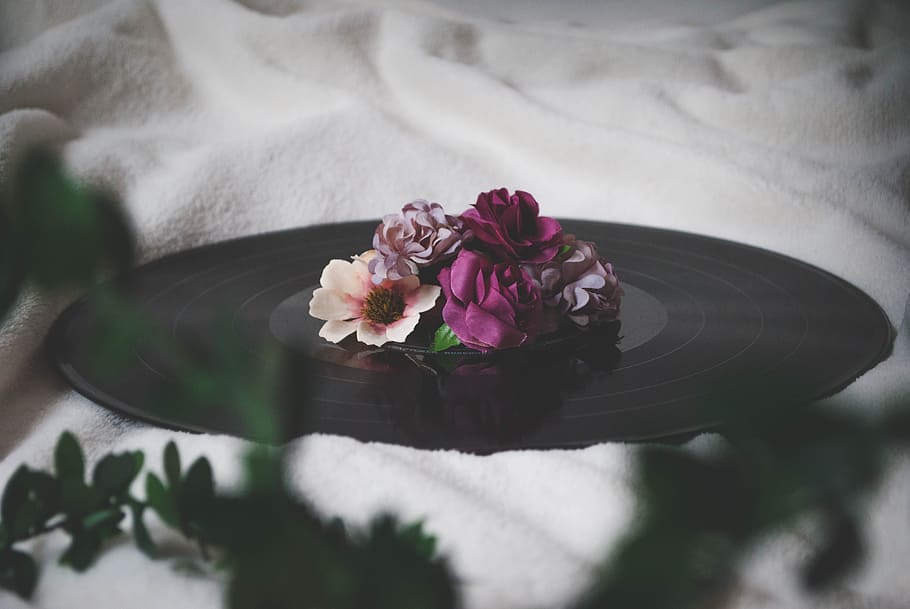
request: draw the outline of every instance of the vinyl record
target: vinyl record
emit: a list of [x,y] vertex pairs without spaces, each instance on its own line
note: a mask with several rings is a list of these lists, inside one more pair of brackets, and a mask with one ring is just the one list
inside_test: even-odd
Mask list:
[[[119,282],[121,289],[182,348],[202,353],[231,334],[255,353],[280,353],[293,365],[277,390],[285,440],[312,432],[346,435],[362,440],[481,452],[518,448],[578,447],[604,441],[667,438],[708,428],[719,422],[702,408],[705,400],[723,395],[725,408],[736,409],[737,393],[759,386],[782,399],[825,396],[839,390],[882,359],[889,352],[894,332],[876,302],[843,280],[804,263],[765,250],[696,235],[636,226],[565,220],[564,231],[597,243],[625,287],[621,321],[592,332],[565,331],[533,346],[485,356],[465,350],[436,356],[423,349],[427,333],[415,335],[411,345],[386,349],[367,348],[351,340],[334,346],[316,336],[321,322],[308,316],[308,301],[326,263],[368,249],[375,221],[324,225],[248,237],[190,250],[141,266]],[[84,298],[65,311],[52,332],[50,347],[61,372],[77,390],[101,405],[167,427],[244,436],[248,430],[234,415],[215,403],[204,409],[162,408],[160,399],[174,383],[157,341],[150,341],[120,360],[117,374],[105,374],[89,361],[83,348],[111,322],[93,317]]]

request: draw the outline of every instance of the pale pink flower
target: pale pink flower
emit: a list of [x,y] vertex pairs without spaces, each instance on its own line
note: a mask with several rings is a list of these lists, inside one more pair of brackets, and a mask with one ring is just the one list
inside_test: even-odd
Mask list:
[[376,254],[375,250],[370,250],[350,261],[334,259],[330,261],[323,271],[320,280],[321,287],[316,289],[310,302],[310,315],[327,321],[318,332],[321,337],[336,344],[356,331],[357,341],[370,345],[380,346],[389,341],[402,343],[417,326],[421,313],[433,308],[441,290],[437,285],[421,285],[417,276],[413,275],[397,280],[386,279],[377,284],[373,280],[369,268],[369,262]]

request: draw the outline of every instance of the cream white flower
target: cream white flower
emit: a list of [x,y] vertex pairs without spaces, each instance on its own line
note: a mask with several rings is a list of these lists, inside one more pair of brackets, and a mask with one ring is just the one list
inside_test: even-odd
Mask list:
[[337,259],[331,260],[323,271],[320,280],[321,287],[315,290],[309,306],[310,315],[327,321],[319,331],[319,336],[335,344],[355,332],[358,341],[369,345],[380,346],[389,341],[402,343],[417,326],[421,313],[433,308],[442,288],[434,285],[421,285],[417,276],[413,275],[397,280],[384,280],[378,284],[373,283],[368,264],[376,254],[375,250],[370,250],[356,257],[350,262]]

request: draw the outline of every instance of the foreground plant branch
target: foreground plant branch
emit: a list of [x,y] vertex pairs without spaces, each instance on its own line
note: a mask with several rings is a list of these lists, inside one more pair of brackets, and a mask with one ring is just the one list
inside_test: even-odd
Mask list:
[[[581,609],[608,607],[634,607],[638,609],[695,609],[715,606],[733,590],[740,566],[760,542],[787,530],[806,517],[816,525],[810,541],[816,547],[803,565],[793,565],[800,583],[811,593],[833,586],[860,564],[866,552],[864,515],[869,497],[878,489],[892,460],[910,447],[910,401],[906,400],[868,415],[858,403],[847,410],[820,404],[784,403],[765,398],[763,391],[755,389],[733,403],[725,403],[727,423],[718,442],[709,451],[667,446],[648,446],[638,451],[635,475],[639,518],[607,559],[596,581],[574,607]],[[704,407],[716,410],[720,404],[708,404]]]
[[[448,609],[457,605],[454,581],[446,561],[435,554],[435,539],[424,534],[420,523],[402,527],[392,516],[380,516],[363,532],[348,532],[339,519],[326,524],[286,488],[284,450],[262,446],[251,449],[246,457],[244,486],[234,495],[217,491],[209,461],[201,457],[184,469],[175,444],[166,445],[161,477],[146,473],[143,498],[132,492],[143,470],[144,456],[140,451],[103,455],[88,477],[82,452],[75,437],[65,432],[57,443],[53,473],[21,466],[9,480],[0,500],[0,586],[27,598],[34,592],[39,573],[34,559],[21,548],[28,542],[56,530],[70,536],[70,544],[58,560],[78,571],[87,570],[104,550],[104,541],[124,533],[122,525],[130,517],[132,537],[140,550],[154,559],[159,553],[144,519],[151,510],[163,523],[197,544],[202,558],[215,558],[228,574],[227,606],[239,609],[319,607],[330,608]],[[153,344],[174,367],[174,392],[162,398],[161,408],[209,408],[213,403],[230,410],[245,426],[249,435],[265,443],[275,443],[281,428],[272,401],[272,391],[280,363],[273,357],[257,358],[224,331],[225,339],[202,361],[183,353],[138,310],[111,288],[98,289],[105,272],[126,270],[132,265],[133,240],[128,223],[110,197],[85,189],[66,176],[55,157],[39,152],[27,156],[11,189],[12,199],[0,205],[0,319],[14,304],[20,293],[30,285],[44,292],[67,287],[92,288],[90,304],[95,314],[109,322],[99,337],[84,348],[101,373],[118,374],[120,361],[140,344]]]
[[420,524],[403,527],[390,516],[378,517],[364,533],[349,533],[338,520],[326,524],[285,488],[281,451],[262,448],[254,450],[247,458],[247,479],[241,492],[227,495],[216,490],[209,461],[202,456],[184,469],[175,443],[166,445],[163,460],[164,479],[147,472],[144,499],[130,493],[143,468],[144,454],[135,451],[105,455],[96,465],[88,479],[81,449],[72,434],[64,433],[57,443],[53,473],[21,466],[8,482],[0,502],[0,585],[27,599],[33,593],[39,573],[34,558],[19,548],[26,543],[58,529],[70,537],[70,543],[58,561],[78,571],[87,571],[103,551],[105,540],[125,533],[120,526],[130,516],[133,539],[138,549],[153,559],[159,554],[144,518],[152,510],[164,524],[198,544],[203,559],[217,558],[219,564],[229,569],[228,605],[239,609],[264,607],[374,607],[454,608],[455,590],[446,561],[436,555],[434,538],[425,535]]

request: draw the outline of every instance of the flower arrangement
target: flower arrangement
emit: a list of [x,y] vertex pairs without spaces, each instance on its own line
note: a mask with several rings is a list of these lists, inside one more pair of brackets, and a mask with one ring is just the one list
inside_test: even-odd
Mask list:
[[313,292],[309,314],[325,322],[318,335],[335,344],[354,334],[361,343],[377,346],[404,342],[422,321],[421,316],[436,321],[429,347],[435,352],[461,345],[483,352],[524,346],[567,325],[584,330],[618,318],[623,291],[611,264],[599,255],[595,244],[564,233],[558,220],[540,215],[538,203],[530,193],[502,188],[479,194],[475,204],[459,216],[448,215],[440,204],[420,199],[406,204],[399,213],[385,215],[373,234],[372,249],[352,257],[351,261],[331,260],[321,274],[320,287]]

